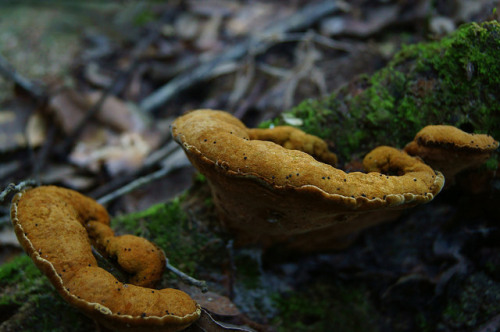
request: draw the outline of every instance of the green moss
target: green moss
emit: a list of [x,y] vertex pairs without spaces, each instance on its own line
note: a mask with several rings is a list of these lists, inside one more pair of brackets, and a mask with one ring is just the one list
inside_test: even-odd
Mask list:
[[0,266],[0,287],[4,289],[10,288],[14,292],[3,292],[0,296],[0,306],[7,305],[22,304],[26,299],[30,295],[36,290],[43,288],[48,290],[49,286],[48,282],[28,256],[23,255],[7,263]]
[[374,319],[377,315],[375,310],[367,297],[367,290],[363,287],[357,288],[344,282],[328,280],[321,281],[323,282],[316,283],[309,288],[298,291],[273,296],[275,302],[281,313],[273,320],[280,331],[376,331]]
[[242,285],[245,289],[257,289],[263,286],[262,283],[262,270],[260,258],[260,252],[255,252],[251,249],[247,250],[242,249],[235,252],[234,257],[234,263],[236,267],[236,276],[238,280]]
[[[402,148],[408,142],[412,140],[417,131],[429,124],[452,124],[467,131],[487,133],[500,140],[500,64],[497,59],[500,52],[500,24],[496,22],[488,22],[480,24],[472,23],[461,26],[456,32],[440,41],[417,44],[403,47],[388,65],[370,77],[362,76],[351,84],[323,99],[313,100],[306,100],[284,114],[302,120],[301,129],[335,143],[335,150],[344,162],[354,157],[360,157],[376,146],[381,145],[389,145]],[[264,125],[281,125],[286,123],[282,117],[267,121]]]
[[172,264],[188,273],[194,273],[198,260],[200,259],[201,249],[208,239],[202,233],[198,232],[188,220],[187,216],[180,204],[184,196],[181,196],[168,203],[155,205],[143,211],[116,218],[112,221],[112,227],[116,229],[122,229],[127,233],[147,238],[163,249]]
[[492,280],[484,273],[480,272],[467,277],[463,280],[454,280],[451,285],[448,303],[443,312],[443,322],[447,325],[455,329],[463,330],[469,328],[478,326],[500,313],[500,286]]
[[67,331],[70,325],[72,331],[86,331],[94,329],[94,325],[90,320],[63,301],[50,284],[47,278],[41,273],[28,256],[22,255],[9,262],[0,266],[0,311],[3,319],[10,318],[7,322],[1,324],[0,330],[23,331]]

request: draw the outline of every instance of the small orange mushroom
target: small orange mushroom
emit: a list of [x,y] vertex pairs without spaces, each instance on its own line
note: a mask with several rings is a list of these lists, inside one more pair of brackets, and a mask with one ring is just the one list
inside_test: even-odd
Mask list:
[[[201,312],[198,304],[182,291],[174,289],[164,289],[158,290],[140,286],[154,284],[159,277],[158,273],[159,265],[165,263],[165,258],[161,250],[146,240],[133,236],[114,237],[113,231],[109,227],[109,217],[105,209],[95,201],[74,191],[54,186],[45,186],[19,192],[13,199],[11,210],[11,217],[18,240],[36,265],[49,279],[59,293],[67,302],[104,326],[116,331],[178,331],[188,326],[199,318]],[[93,255],[90,236],[99,250],[117,257],[120,264],[133,275],[130,284],[122,283],[107,271],[97,266],[97,262]]]
[[[346,173],[328,164],[319,161],[303,151],[287,149],[280,145],[267,141],[252,139],[254,132],[229,113],[211,110],[197,110],[182,116],[175,120],[172,126],[173,137],[182,146],[193,165],[207,177],[218,213],[224,225],[235,234],[239,244],[256,243],[267,245],[293,237],[298,238],[309,232],[327,229],[330,234],[329,238],[346,235],[364,227],[371,222],[357,223],[360,215],[392,211],[430,201],[441,189],[444,183],[442,174],[434,171],[418,159],[390,147],[379,147],[365,157],[365,166],[370,173]],[[309,249],[314,248],[314,241],[308,241]]]
[[408,144],[405,148],[406,152],[411,155],[421,157],[427,164],[443,173],[448,183],[453,183],[456,174],[464,170],[478,167],[485,162],[498,147],[499,143],[490,136],[483,134],[469,134],[455,127],[446,125],[430,125],[425,127],[417,133],[413,141]]

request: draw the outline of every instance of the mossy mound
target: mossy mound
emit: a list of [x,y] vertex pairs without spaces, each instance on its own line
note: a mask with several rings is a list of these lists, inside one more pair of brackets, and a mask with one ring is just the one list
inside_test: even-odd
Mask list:
[[0,331],[89,331],[95,329],[95,324],[88,318],[66,303],[56,292],[46,277],[41,273],[28,256],[22,254],[10,262],[0,266],[0,316],[1,320]]
[[368,293],[363,286],[358,285],[352,286],[342,280],[320,280],[311,286],[299,291],[275,295],[274,300],[279,309],[279,315],[272,321],[279,331],[326,331],[330,330],[337,331],[378,331],[377,313],[369,299]]
[[309,133],[314,134],[334,143],[336,151],[344,162],[363,155],[374,147],[380,145],[389,145],[401,148],[414,137],[418,130],[429,124],[450,124],[469,132],[486,133],[500,140],[500,63],[497,58],[500,53],[500,24],[495,21],[480,24],[474,23],[465,24],[451,35],[438,41],[406,46],[397,54],[387,66],[370,77],[363,76],[324,99],[304,101],[281,117],[265,123],[262,126],[287,124],[287,119],[294,118],[302,123],[299,127]]
[[187,215],[189,209],[182,205],[189,204],[187,194],[184,194],[167,203],[154,205],[143,211],[122,216],[113,219],[111,225],[119,233],[125,233],[147,238],[164,250],[171,264],[191,275],[197,275],[197,267],[201,265],[208,260],[213,259],[213,256],[218,257],[214,253],[223,248],[223,243],[215,232],[206,225],[198,223]]

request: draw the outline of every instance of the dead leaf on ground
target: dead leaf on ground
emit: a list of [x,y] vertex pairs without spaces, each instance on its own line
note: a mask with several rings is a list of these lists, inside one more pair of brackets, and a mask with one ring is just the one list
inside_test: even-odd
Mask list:
[[[8,102],[4,105],[0,105],[0,152],[4,152],[13,151],[20,148],[24,148],[28,145],[28,140],[26,136],[26,127],[29,121],[30,116],[36,111],[36,105],[28,99],[20,97]],[[41,143],[37,141],[33,143]]]
[[[94,119],[89,120],[69,157],[70,161],[74,164],[94,172],[98,172],[104,167],[109,174],[113,176],[124,173],[128,173],[141,167],[146,156],[160,144],[166,134],[156,129],[155,125],[139,114],[134,105],[125,102],[114,96],[107,96]],[[73,90],[65,89],[51,99],[50,105],[64,132],[71,134],[84,119],[85,115],[102,97],[102,92],[98,91],[86,93],[79,93]]]

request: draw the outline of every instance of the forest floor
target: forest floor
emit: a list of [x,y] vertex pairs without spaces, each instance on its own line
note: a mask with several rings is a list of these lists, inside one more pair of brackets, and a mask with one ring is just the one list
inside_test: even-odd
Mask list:
[[[498,227],[500,188],[497,182],[488,191],[475,194],[457,186],[441,193],[432,203],[409,210],[395,221],[365,230],[348,249],[336,252],[300,254],[277,250],[264,252],[258,248],[233,248],[231,238],[220,229],[205,179],[197,174],[170,135],[169,126],[175,118],[189,110],[207,108],[229,111],[250,127],[273,118],[307,98],[322,98],[363,74],[370,75],[383,68],[404,45],[437,40],[453,32],[460,24],[498,19],[499,2],[491,0],[341,1],[170,1],[165,4],[155,1],[127,2],[71,2],[53,0],[28,5],[17,2],[0,3],[0,189],[27,179],[73,188],[106,204],[117,231],[145,236],[160,245],[178,268],[208,282],[210,292],[207,296],[166,274],[161,286],[178,287],[189,293],[217,319],[251,330],[286,331],[500,331],[500,231]],[[65,331],[88,330],[93,323],[67,306],[24,255],[10,224],[8,203],[0,207],[0,331],[37,330]],[[139,177],[162,173],[162,177],[126,193],[118,191]],[[44,316],[42,309],[52,312],[52,316]]]

